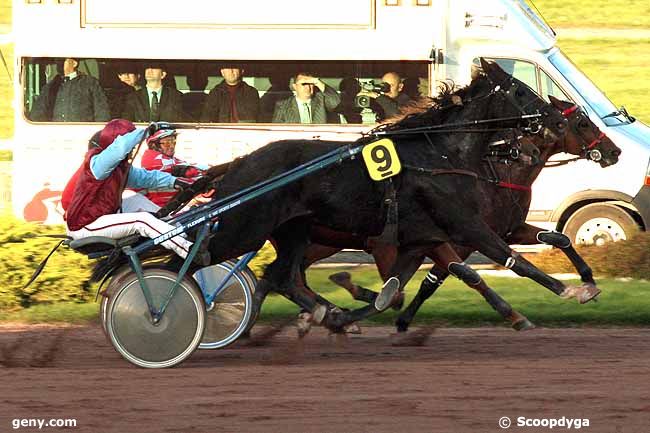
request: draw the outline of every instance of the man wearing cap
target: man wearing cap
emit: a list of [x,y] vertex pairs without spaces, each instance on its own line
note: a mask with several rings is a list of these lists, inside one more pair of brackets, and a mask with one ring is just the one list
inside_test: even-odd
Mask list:
[[166,67],[159,63],[148,63],[145,69],[144,74],[146,83],[145,87],[128,95],[125,102],[122,117],[133,122],[150,122],[165,121],[169,122],[178,121],[185,121],[187,118],[183,111],[182,96],[179,91],[169,86],[163,85],[163,79],[167,76]]
[[257,90],[243,81],[243,75],[244,71],[241,67],[234,65],[229,65],[219,70],[224,80],[210,91],[203,108],[201,116],[201,122],[222,123],[256,122],[258,118],[259,104],[259,95]]
[[[95,146],[88,150],[82,163],[70,202],[65,214],[69,236],[76,240],[92,236],[101,236],[117,239],[136,233],[146,237],[154,238],[175,228],[171,225],[146,212],[118,213],[121,206],[121,197],[125,187],[132,188],[159,188],[182,187],[187,184],[168,173],[157,171],[149,171],[131,166],[128,158],[135,146],[143,140],[147,131],[155,131],[158,127],[155,123],[146,129],[138,129],[128,120],[116,119],[109,122],[101,131]],[[164,247],[173,251],[183,258],[187,256],[192,243],[179,235],[162,243]],[[201,264],[209,264],[209,253],[205,252],[194,260]]]
[[[141,160],[141,167],[147,170],[157,170],[162,171],[191,182],[203,174],[201,173],[209,167],[196,164],[190,164],[176,157],[175,154],[176,138],[178,134],[174,129],[163,129],[157,131],[149,137],[147,139],[148,148],[144,153]],[[147,198],[156,205],[161,207],[166,205],[176,192],[173,188],[165,190],[154,190],[146,191],[145,196]]]
[[88,75],[78,72],[79,60],[75,58],[65,58],[62,65],[63,75],[57,75],[41,89],[40,95],[35,102],[30,114],[30,119],[34,121],[75,122],[104,122],[110,120],[110,111],[106,96],[97,79]]

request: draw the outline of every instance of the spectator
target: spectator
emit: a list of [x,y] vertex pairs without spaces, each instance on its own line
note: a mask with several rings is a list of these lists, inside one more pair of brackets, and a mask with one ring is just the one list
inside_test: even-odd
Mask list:
[[110,112],[106,96],[97,79],[88,75],[78,72],[79,60],[75,58],[66,58],[63,62],[63,76],[57,75],[42,88],[40,96],[35,102],[30,114],[31,120],[38,121],[71,122],[104,122],[110,120]]
[[[155,188],[177,186],[185,186],[186,183],[170,174],[157,171],[149,171],[131,166],[129,157],[134,148],[145,136],[146,130],[137,128],[129,121],[117,119],[108,123],[100,132],[97,140],[87,152],[76,178],[71,179],[69,183],[74,182],[74,188],[66,186],[66,190],[73,190],[65,215],[69,236],[76,240],[92,236],[102,236],[117,239],[136,233],[152,238],[173,230],[173,226],[156,218],[148,212],[117,213],[120,209],[122,193],[125,187],[136,188]],[[175,252],[182,258],[186,257],[192,244],[181,236],[177,236],[162,243],[163,246]],[[209,263],[209,254],[205,252],[198,256],[197,262],[204,264]]]
[[182,98],[181,93],[177,90],[168,86],[163,86],[162,81],[167,75],[165,66],[161,64],[150,63],[145,69],[145,76],[146,86],[129,95],[126,99],[122,117],[134,122],[154,122],[162,120],[167,121],[185,121],[186,117],[183,111]]
[[118,118],[122,116],[127,98],[130,94],[142,88],[141,81],[141,74],[137,72],[137,65],[125,63],[119,63],[116,68],[117,86],[111,89],[107,94],[111,111],[111,118]]
[[[172,129],[166,129],[157,131],[147,139],[148,148],[144,153],[141,160],[141,167],[147,170],[157,170],[169,173],[174,176],[184,178],[190,182],[203,174],[201,173],[209,167],[201,165],[192,165],[180,159],[175,157],[175,151],[177,132]],[[176,192],[172,187],[165,190],[154,190],[146,192],[145,195],[149,200],[158,206],[162,207],[171,199]]]
[[259,95],[256,89],[242,81],[243,77],[244,69],[238,66],[230,66],[219,69],[224,80],[210,91],[202,111],[201,118],[201,122],[222,123],[257,122],[258,118],[259,104]]
[[[299,72],[293,78],[292,88],[296,95],[277,102],[275,108],[272,121],[280,123],[302,123],[306,124],[321,123],[327,123],[327,114],[334,111],[341,101],[341,98],[335,90],[324,83],[318,78],[306,72]],[[320,92],[314,91],[316,87]]]
[[361,91],[358,95],[366,95],[372,99],[371,108],[377,115],[379,121],[383,120],[399,114],[399,108],[405,105],[410,101],[410,97],[405,93],[402,92],[404,87],[402,80],[399,74],[395,72],[387,72],[382,76],[382,81],[390,86],[389,90],[385,93],[381,94],[376,92],[368,91]]

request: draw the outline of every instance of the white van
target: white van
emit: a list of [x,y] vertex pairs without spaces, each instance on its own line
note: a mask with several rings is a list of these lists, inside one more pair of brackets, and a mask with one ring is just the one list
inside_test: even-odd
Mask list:
[[[385,72],[396,72],[404,79],[405,91],[411,97],[435,95],[437,80],[451,79],[460,85],[469,83],[471,67],[478,57],[492,58],[543,95],[550,94],[582,105],[594,122],[623,150],[619,163],[606,169],[585,160],[545,170],[535,184],[529,222],[566,231],[577,243],[596,243],[627,238],[633,232],[650,225],[650,129],[615,106],[557,48],[554,32],[521,0],[285,0],[274,2],[262,0],[222,3],[187,0],[181,3],[170,0],[56,0],[14,1],[16,75],[14,104],[16,109],[13,184],[14,213],[29,220],[56,222],[61,220],[58,196],[66,181],[82,160],[88,138],[102,125],[97,122],[34,121],[29,115],[46,82],[53,78],[56,64],[67,58],[79,58],[81,71],[97,78],[111,102],[118,84],[116,73],[125,63],[143,70],[147,62],[165,63],[169,85],[181,91],[184,98],[205,99],[205,95],[222,81],[219,69],[235,63],[244,69],[245,82],[256,89],[261,99],[259,116],[254,123],[213,123],[202,121],[200,101],[186,109],[193,112],[179,138],[178,154],[189,161],[220,163],[249,152],[273,140],[291,138],[354,139],[375,124],[375,116],[347,116],[360,82],[379,81]],[[343,103],[321,124],[280,124],[271,122],[275,100],[291,96],[289,78],[298,71],[309,71],[339,93]],[[122,113],[111,104],[115,118]],[[197,76],[204,82],[194,87]],[[41,36],[34,29],[44,29]]]

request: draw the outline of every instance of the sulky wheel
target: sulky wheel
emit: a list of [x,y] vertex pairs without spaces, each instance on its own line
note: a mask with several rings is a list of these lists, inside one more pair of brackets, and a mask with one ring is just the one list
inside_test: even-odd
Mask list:
[[110,341],[107,331],[106,322],[106,309],[108,305],[109,299],[117,290],[119,288],[123,278],[128,277],[132,273],[131,266],[125,265],[113,273],[113,275],[107,285],[102,294],[99,295],[100,303],[100,311],[99,316],[103,332]]
[[[157,324],[153,324],[148,310],[148,306],[135,273],[131,273],[120,279],[120,285],[110,297],[105,309],[106,317],[106,329],[111,342],[116,350],[131,363],[145,368],[161,368],[174,366],[188,357],[200,343],[205,325],[205,308],[202,295],[192,278],[183,278],[161,319]],[[151,293],[155,308],[159,308],[175,281],[177,274],[167,270],[156,268],[144,269],[144,278]]]
[[[214,349],[224,347],[233,342],[245,331],[251,318],[252,306],[252,295],[255,283],[246,272],[246,268],[232,275],[231,279],[211,304],[206,306],[206,324],[203,338],[199,347],[203,349]],[[210,293],[220,284],[234,266],[233,262],[228,261],[201,269],[194,274],[195,279],[203,291]]]

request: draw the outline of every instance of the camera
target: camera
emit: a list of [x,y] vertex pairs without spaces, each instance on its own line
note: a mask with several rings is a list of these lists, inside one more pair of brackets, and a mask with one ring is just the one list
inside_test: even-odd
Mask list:
[[[390,85],[384,82],[376,83],[372,80],[368,82],[360,82],[362,92],[363,91],[370,92],[374,92],[380,94],[384,94],[390,91]],[[366,95],[357,95],[355,98],[355,106],[362,108],[368,108],[371,102],[371,98]]]

